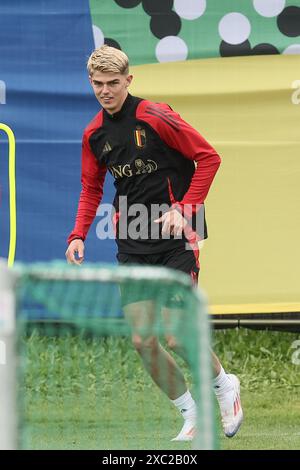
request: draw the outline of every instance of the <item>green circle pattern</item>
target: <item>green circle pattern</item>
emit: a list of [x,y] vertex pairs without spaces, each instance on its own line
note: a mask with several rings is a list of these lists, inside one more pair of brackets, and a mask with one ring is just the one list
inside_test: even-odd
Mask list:
[[[222,18],[229,13],[236,12],[246,15],[251,25],[251,32],[248,39],[252,48],[259,44],[266,43],[274,45],[281,54],[289,45],[298,44],[300,52],[300,37],[288,37],[281,33],[277,25],[277,17],[263,17],[255,10],[252,0],[207,0],[205,13],[195,20],[188,20],[181,18],[181,29],[178,35],[185,43],[188,49],[188,56],[186,60],[216,57],[220,57],[220,46],[222,39],[219,34],[218,25]],[[150,22],[151,18],[143,9],[142,2],[134,8],[122,8],[113,0],[90,0],[91,16],[93,24],[100,28],[105,38],[110,38],[116,40],[127,54],[132,65],[152,63],[158,62],[155,51],[160,40],[150,31]],[[294,6],[300,8],[300,0],[286,0],[285,7]]]

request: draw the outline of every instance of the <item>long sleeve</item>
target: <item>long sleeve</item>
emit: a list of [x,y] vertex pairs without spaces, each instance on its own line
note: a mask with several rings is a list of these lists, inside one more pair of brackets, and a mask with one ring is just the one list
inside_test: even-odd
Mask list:
[[107,170],[105,166],[99,166],[94,155],[91,150],[86,132],[83,137],[82,148],[82,167],[81,180],[82,188],[79,201],[76,219],[75,226],[68,238],[68,243],[77,238],[85,239],[89,229],[95,217],[97,209],[101,201],[103,194],[103,188],[106,172]]
[[195,161],[196,168],[189,187],[182,200],[177,202],[182,208],[187,205],[192,207],[192,212],[198,211],[196,207],[203,204],[221,162],[221,158],[212,146],[190,125],[184,121],[181,117],[165,104],[153,104],[148,102],[144,107],[143,114],[147,117],[147,121],[153,126],[160,136],[163,141],[170,147],[180,152],[186,158]]

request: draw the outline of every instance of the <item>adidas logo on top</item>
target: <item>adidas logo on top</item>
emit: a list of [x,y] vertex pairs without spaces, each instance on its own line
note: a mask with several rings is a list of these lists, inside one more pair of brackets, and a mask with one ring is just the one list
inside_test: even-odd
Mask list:
[[108,141],[107,141],[104,146],[103,150],[103,154],[110,152],[112,149],[112,148]]

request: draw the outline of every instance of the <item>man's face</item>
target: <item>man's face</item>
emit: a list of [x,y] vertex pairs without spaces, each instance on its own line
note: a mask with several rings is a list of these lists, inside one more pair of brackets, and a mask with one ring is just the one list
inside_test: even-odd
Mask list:
[[130,84],[132,80],[132,75],[123,75],[119,73],[104,73],[99,71],[95,71],[92,76],[89,77],[90,82],[94,91],[96,97],[101,105],[108,113],[113,114],[120,110],[127,96],[128,92],[127,88]]

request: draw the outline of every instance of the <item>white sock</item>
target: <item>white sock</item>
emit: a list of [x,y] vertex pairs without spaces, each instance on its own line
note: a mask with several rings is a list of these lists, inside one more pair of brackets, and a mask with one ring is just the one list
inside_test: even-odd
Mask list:
[[233,387],[232,383],[225,372],[223,368],[221,366],[221,370],[218,376],[213,379],[213,386],[215,393],[218,397],[227,393],[228,392],[233,391]]
[[171,400],[173,404],[177,407],[184,419],[195,419],[197,414],[195,401],[194,400],[189,390],[187,390],[183,395],[174,400]]

